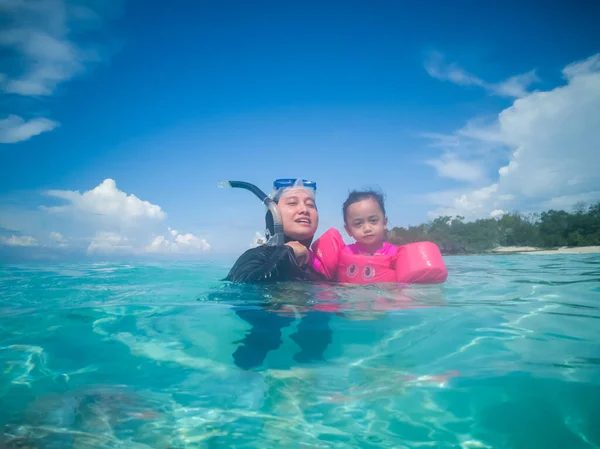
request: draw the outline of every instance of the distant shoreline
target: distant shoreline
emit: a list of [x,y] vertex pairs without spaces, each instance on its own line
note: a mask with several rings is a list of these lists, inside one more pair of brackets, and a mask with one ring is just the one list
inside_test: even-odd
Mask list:
[[442,256],[465,256],[488,255],[525,255],[529,254],[540,255],[580,254],[600,254],[600,246],[563,247],[553,248],[542,248],[527,246],[502,246],[490,250],[478,252],[455,252],[451,253],[442,251]]
[[508,246],[504,247],[498,247],[485,253],[488,254],[528,254],[545,255],[568,254],[587,254],[600,253],[600,246],[563,247],[552,249],[531,247],[529,246]]

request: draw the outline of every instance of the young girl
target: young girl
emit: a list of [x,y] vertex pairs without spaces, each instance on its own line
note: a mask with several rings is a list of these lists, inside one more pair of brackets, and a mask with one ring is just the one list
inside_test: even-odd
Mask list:
[[387,282],[395,280],[395,274],[392,263],[399,248],[385,241],[387,221],[383,196],[373,191],[352,191],[343,205],[344,227],[347,232],[357,243],[349,245],[345,244],[341,235],[335,228],[330,229],[313,244],[310,264],[317,271],[325,275],[328,279],[351,283]]
[[356,243],[346,246],[344,250],[356,255],[387,255],[394,256],[399,248],[385,241],[387,230],[387,218],[385,215],[385,209],[383,196],[373,191],[352,191],[343,206],[344,225],[345,229],[349,236],[355,239]]
[[446,281],[447,271],[437,245],[431,242],[418,242],[399,247],[386,242],[386,233],[387,219],[382,195],[372,191],[352,191],[343,206],[344,227],[348,234],[355,239],[355,243],[346,246],[341,235],[335,228],[331,228],[313,243],[309,261],[313,269],[325,275],[328,279],[346,283],[361,284],[384,282],[423,283],[438,283]]

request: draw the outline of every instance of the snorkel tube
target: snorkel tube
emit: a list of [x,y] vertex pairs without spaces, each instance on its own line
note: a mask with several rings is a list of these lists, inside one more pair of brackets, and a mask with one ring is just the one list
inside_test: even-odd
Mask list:
[[272,214],[274,225],[274,233],[271,237],[269,229],[266,230],[267,236],[267,245],[283,245],[285,242],[281,214],[275,201],[266,194],[259,188],[251,183],[240,181],[223,181],[217,184],[219,188],[240,188],[248,190],[256,195]]

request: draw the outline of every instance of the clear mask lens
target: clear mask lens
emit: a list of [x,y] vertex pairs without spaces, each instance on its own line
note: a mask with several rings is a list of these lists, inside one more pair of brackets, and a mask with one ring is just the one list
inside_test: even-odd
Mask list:
[[316,182],[312,181],[305,180],[300,178],[282,178],[274,181],[273,186],[273,191],[270,197],[277,201],[280,198],[285,194],[294,190],[300,189],[304,190],[314,199],[316,196],[316,191],[317,187]]

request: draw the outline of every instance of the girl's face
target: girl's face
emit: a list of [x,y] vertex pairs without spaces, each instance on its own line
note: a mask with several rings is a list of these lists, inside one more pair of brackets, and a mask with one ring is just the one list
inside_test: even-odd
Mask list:
[[287,193],[285,193],[278,202],[278,207],[281,213],[283,226],[285,235],[297,241],[302,241],[312,239],[318,226],[319,216],[313,198],[309,193],[302,189],[295,189]]
[[374,251],[380,248],[385,238],[385,231],[387,224],[387,219],[377,201],[371,198],[368,198],[352,204],[347,208],[345,220],[346,221],[345,228],[348,234],[360,244],[369,250]]

